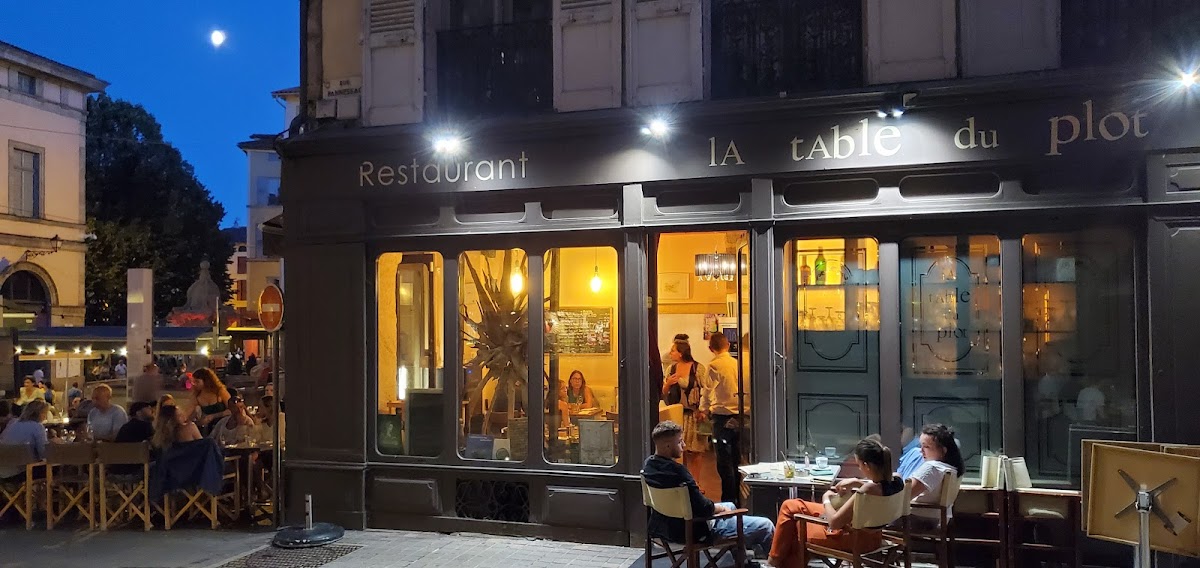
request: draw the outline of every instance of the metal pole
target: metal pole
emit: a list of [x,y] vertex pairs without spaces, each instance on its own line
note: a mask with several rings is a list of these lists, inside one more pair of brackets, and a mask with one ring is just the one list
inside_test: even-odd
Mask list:
[[[282,436],[280,418],[281,413],[283,388],[280,382],[280,364],[279,332],[272,332],[269,337],[272,360],[271,372],[275,393],[273,408],[274,416],[273,441],[273,469],[272,474],[273,502],[272,513],[274,526],[278,528],[283,525],[283,506],[282,467],[283,461],[282,456],[283,450],[281,442]],[[311,494],[306,499],[306,505],[308,517],[307,523],[311,529]]]
[[1136,500],[1136,506],[1139,517],[1138,550],[1138,568],[1151,568],[1150,530],[1149,526],[1151,510],[1153,506],[1153,502],[1151,494],[1143,488],[1137,495]]

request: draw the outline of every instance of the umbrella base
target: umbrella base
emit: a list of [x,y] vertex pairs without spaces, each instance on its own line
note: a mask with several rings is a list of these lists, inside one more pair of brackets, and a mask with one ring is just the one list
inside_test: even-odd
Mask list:
[[300,526],[287,527],[281,528],[273,539],[272,544],[277,547],[290,549],[318,547],[342,540],[346,531],[341,527],[327,523],[314,523],[311,528]]

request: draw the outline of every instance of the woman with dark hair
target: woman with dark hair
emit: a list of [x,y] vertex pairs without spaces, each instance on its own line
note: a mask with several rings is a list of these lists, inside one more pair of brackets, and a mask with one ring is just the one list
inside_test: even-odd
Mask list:
[[[927,424],[922,429],[920,439],[921,452],[925,461],[909,476],[913,483],[913,503],[937,504],[940,500],[943,480],[947,474],[961,478],[965,470],[964,460],[954,437],[953,429],[943,424]],[[936,523],[941,521],[937,511],[913,508],[913,516],[922,517],[926,521],[931,520]],[[952,518],[952,508],[947,508],[947,518]]]
[[825,493],[821,504],[794,499],[785,500],[780,509],[768,562],[770,566],[785,568],[801,568],[805,566],[806,553],[798,547],[797,523],[794,518],[797,514],[826,518],[829,522],[829,531],[820,525],[808,524],[806,528],[807,542],[817,545],[853,553],[856,541],[862,553],[878,549],[882,544],[882,532],[851,538],[842,529],[852,524],[855,495],[891,496],[901,492],[905,483],[891,471],[892,457],[890,450],[872,436],[859,441],[854,450],[854,459],[866,479],[845,479]]
[[[0,444],[24,444],[29,446],[35,459],[39,461],[45,458],[45,449],[48,442],[48,437],[43,423],[47,417],[49,406],[42,399],[35,399],[25,405],[18,420],[11,422],[0,435]],[[0,479],[23,475],[25,471],[25,466],[13,466],[9,467],[0,467]],[[44,468],[39,466],[35,474],[39,477],[44,477]]]
[[699,377],[704,376],[704,369],[693,357],[688,334],[677,334],[672,341],[672,346],[668,356],[671,362],[662,389],[662,400],[666,405],[682,404],[684,409],[684,439],[687,452],[707,452],[710,445],[707,438],[699,435],[695,415],[698,408],[701,390]]
[[574,369],[571,373],[567,382],[564,386],[560,398],[566,402],[570,407],[584,409],[598,407],[596,403],[593,391],[587,385],[586,380],[582,372]]

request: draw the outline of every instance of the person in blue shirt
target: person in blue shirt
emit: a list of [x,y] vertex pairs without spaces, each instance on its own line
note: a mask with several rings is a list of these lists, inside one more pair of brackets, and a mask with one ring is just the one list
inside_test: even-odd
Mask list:
[[[42,423],[46,417],[49,407],[43,400],[34,400],[25,405],[19,420],[10,423],[0,434],[0,444],[22,444],[30,446],[34,458],[39,461],[45,458],[45,450],[48,440],[46,430]],[[25,474],[25,468],[20,466],[7,467],[0,467],[0,480]]]
[[902,426],[906,435],[909,439],[903,447],[897,470],[897,474],[903,479],[907,480],[924,461],[920,446],[920,437],[912,435],[912,429],[906,426]]

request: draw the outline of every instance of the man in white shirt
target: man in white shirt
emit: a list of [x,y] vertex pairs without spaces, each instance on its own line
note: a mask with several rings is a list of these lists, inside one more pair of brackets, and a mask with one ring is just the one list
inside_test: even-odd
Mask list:
[[697,420],[704,420],[711,416],[713,423],[713,436],[716,446],[717,470],[721,480],[722,491],[721,502],[740,503],[740,477],[737,469],[740,463],[740,447],[739,440],[741,425],[738,400],[738,363],[729,353],[730,344],[724,334],[712,334],[708,346],[714,356],[708,367],[706,384],[702,384],[701,399]]

